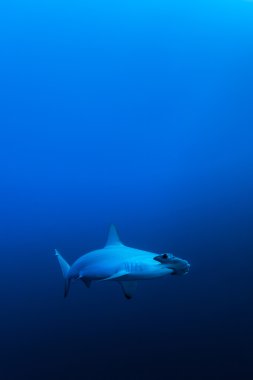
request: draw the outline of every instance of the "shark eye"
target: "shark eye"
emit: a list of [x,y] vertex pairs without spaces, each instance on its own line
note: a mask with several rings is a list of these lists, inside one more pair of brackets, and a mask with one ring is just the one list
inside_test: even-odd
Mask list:
[[168,253],[167,255],[166,253],[162,255],[162,259],[168,259]]

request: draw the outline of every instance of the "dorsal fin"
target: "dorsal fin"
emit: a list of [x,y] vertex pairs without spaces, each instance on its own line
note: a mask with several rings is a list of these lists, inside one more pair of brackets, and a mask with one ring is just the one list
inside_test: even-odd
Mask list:
[[114,225],[112,224],[110,227],[107,241],[106,246],[114,246],[123,245],[120,240],[116,229]]

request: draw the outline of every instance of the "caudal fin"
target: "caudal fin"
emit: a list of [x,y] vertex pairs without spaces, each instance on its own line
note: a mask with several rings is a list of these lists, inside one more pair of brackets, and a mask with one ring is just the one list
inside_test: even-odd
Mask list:
[[69,273],[70,266],[66,261],[55,248],[55,254],[57,258],[60,265],[63,276],[65,281],[64,286],[64,297],[67,297],[69,290],[70,284],[70,280],[68,275]]

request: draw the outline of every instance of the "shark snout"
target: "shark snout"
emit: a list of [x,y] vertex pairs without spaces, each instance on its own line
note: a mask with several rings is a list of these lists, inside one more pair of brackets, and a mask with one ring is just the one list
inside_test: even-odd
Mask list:
[[190,269],[190,265],[188,261],[184,260],[181,260],[180,264],[177,269],[176,267],[175,270],[175,274],[182,275],[184,275],[188,273]]
[[184,268],[185,274],[189,272],[190,268],[191,265],[186,261],[185,264]]

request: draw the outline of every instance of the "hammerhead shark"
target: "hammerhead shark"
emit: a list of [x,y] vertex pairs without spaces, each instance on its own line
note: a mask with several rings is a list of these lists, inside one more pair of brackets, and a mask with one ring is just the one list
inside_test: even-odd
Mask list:
[[187,261],[176,257],[170,253],[159,254],[129,247],[124,245],[120,240],[114,224],[110,228],[107,242],[104,248],[92,251],[83,255],[70,266],[56,249],[55,254],[59,262],[65,282],[64,297],[68,295],[71,281],[76,280],[82,280],[85,285],[89,288],[92,281],[117,281],[121,286],[124,294],[127,299],[131,299],[136,291],[138,280],[143,280],[161,277],[167,275],[183,275],[189,272],[190,265]]

